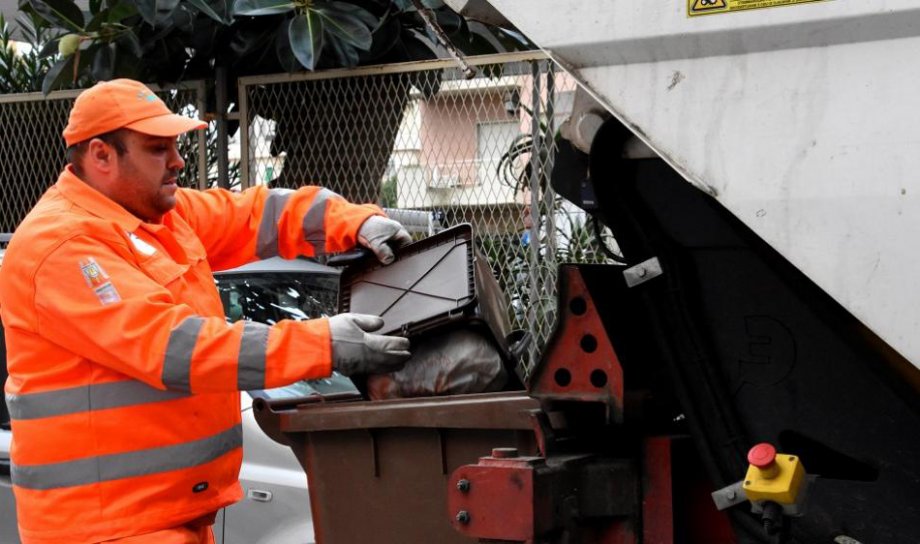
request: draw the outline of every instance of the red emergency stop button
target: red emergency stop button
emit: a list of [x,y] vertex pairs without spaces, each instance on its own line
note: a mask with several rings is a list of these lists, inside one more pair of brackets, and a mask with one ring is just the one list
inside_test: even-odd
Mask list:
[[761,469],[767,469],[774,463],[776,456],[776,450],[774,446],[768,443],[760,443],[750,449],[747,458],[749,463],[754,466]]

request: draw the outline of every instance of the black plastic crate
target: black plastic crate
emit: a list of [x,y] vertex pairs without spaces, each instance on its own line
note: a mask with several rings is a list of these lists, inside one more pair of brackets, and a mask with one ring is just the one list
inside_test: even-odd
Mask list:
[[339,308],[340,312],[352,312],[376,315],[383,318],[385,324],[379,333],[415,337],[433,330],[441,330],[460,325],[484,325],[490,330],[500,348],[507,355],[506,338],[510,331],[504,296],[487,262],[475,246],[472,226],[468,224],[462,224],[396,250],[396,260],[386,267],[373,259],[366,259],[345,269],[341,277]]

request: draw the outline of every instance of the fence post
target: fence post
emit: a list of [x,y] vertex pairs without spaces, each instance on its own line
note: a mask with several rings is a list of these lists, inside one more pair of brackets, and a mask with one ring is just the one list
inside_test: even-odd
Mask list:
[[[208,173],[207,158],[208,136],[208,130],[201,131],[198,140],[198,190],[204,190],[208,188]],[[195,85],[197,100],[196,105],[199,119],[206,120],[207,104],[207,86],[205,80],[199,80]]]
[[[540,75],[540,61],[531,61],[531,74],[532,78],[531,131],[530,178],[529,182],[530,194],[531,234],[530,247],[531,259],[528,276],[530,293],[529,300],[530,307],[525,311],[531,315],[530,321],[533,325],[531,332],[534,336],[530,345],[534,347],[543,344],[543,325],[541,321],[542,305],[541,300],[541,257],[542,243],[540,235],[541,229],[541,174],[538,154],[541,147],[540,108],[542,97]],[[547,232],[548,237],[553,234]]]
[[250,131],[250,122],[248,96],[248,88],[246,83],[239,78],[237,82],[238,87],[239,121],[240,145],[240,186],[241,190],[245,190],[251,186],[250,173],[251,164]]
[[[543,178],[542,183],[544,191],[541,196],[543,200],[543,208],[546,212],[546,231],[554,234],[547,237],[547,250],[549,269],[555,271],[557,246],[555,217],[556,207],[555,193],[550,184],[550,178],[554,163],[555,135],[554,121],[555,109],[555,88],[554,65],[549,61],[541,61],[546,77],[546,120],[545,129],[541,134],[540,147],[535,149],[534,153],[539,156],[545,151],[545,157],[540,173]],[[551,285],[546,287],[555,288],[555,283],[550,281]]]
[[217,66],[215,73],[216,110],[217,134],[217,156],[218,178],[218,186],[222,188],[229,189],[229,164],[228,149],[229,137],[227,124],[227,111],[228,107],[227,92],[227,69],[222,66]]

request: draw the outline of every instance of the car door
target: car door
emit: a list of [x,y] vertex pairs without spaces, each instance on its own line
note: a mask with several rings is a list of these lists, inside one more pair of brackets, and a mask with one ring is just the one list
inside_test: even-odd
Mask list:
[[[242,500],[224,509],[215,525],[215,535],[219,544],[313,544],[314,535],[306,475],[290,448],[274,442],[258,427],[251,408],[253,397],[272,398],[334,393],[355,388],[344,376],[334,376],[329,379],[310,382],[299,382],[286,387],[265,391],[243,392],[241,398],[243,434],[243,461],[240,473],[240,481],[244,495]],[[282,319],[303,320],[335,313],[338,290],[338,270],[300,259],[288,260],[275,258],[248,264],[236,269],[216,273],[215,278],[228,322],[244,319],[273,324]]]
[[[10,477],[10,450],[11,434],[9,413],[5,402],[1,402],[0,407],[0,544],[20,544],[17,527],[15,504]],[[7,370],[5,339],[3,331],[2,322],[0,322],[0,385],[4,384],[8,375]]]

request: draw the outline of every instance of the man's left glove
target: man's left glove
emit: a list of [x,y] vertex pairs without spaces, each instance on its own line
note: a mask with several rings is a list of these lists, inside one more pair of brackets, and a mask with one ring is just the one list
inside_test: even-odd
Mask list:
[[381,374],[396,371],[402,368],[410,356],[410,341],[405,338],[393,336],[373,334],[384,325],[384,320],[378,316],[350,313],[343,313],[328,318],[331,341],[333,368],[345,376],[352,376],[358,374]]
[[392,249],[412,242],[412,238],[402,225],[396,221],[382,216],[370,216],[361,226],[358,231],[358,242],[372,251],[380,262],[386,265],[392,263],[396,257]]

